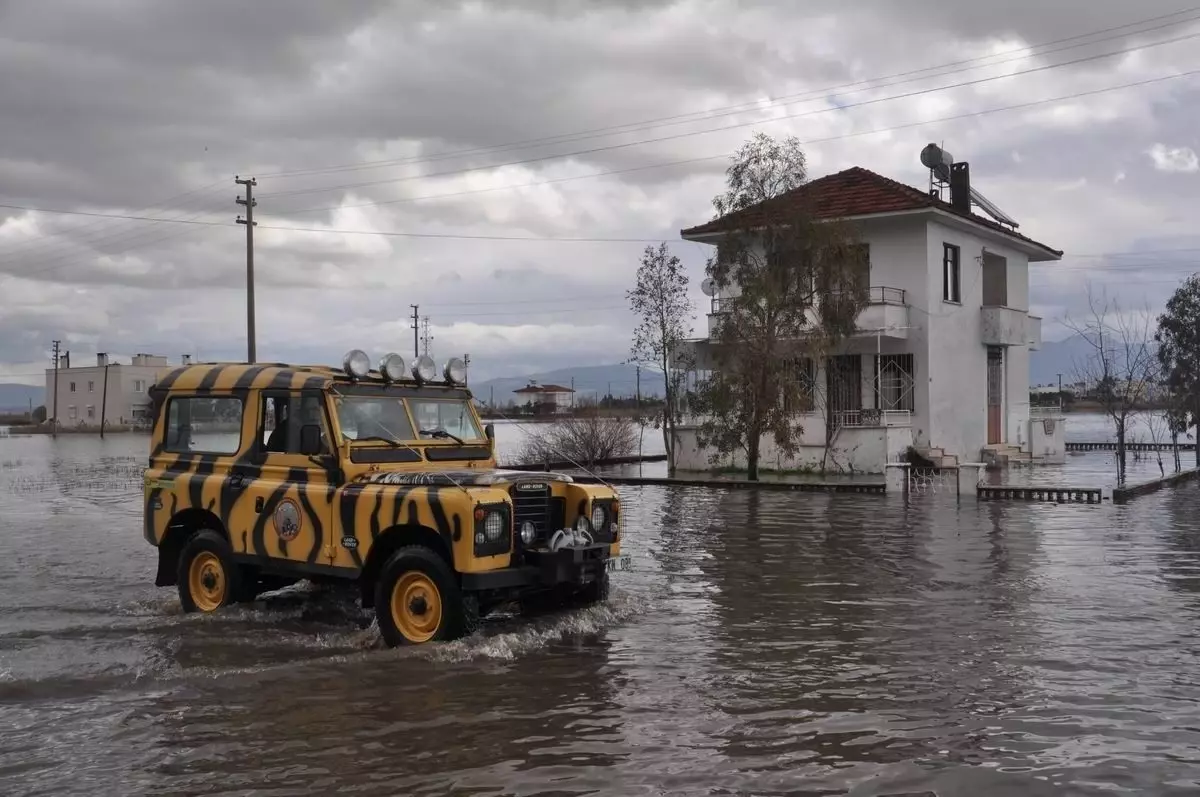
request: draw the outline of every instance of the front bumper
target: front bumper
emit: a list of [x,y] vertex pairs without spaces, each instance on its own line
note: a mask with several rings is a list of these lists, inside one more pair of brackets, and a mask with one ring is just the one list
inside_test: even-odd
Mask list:
[[529,549],[524,551],[525,565],[486,572],[461,574],[463,591],[476,591],[533,587],[541,588],[562,585],[585,585],[595,581],[618,560],[610,555],[610,543],[596,543],[588,545],[561,548],[556,551]]

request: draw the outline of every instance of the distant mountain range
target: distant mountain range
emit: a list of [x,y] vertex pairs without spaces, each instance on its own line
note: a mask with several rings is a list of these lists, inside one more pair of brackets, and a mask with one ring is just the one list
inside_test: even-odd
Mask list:
[[0,383],[0,412],[28,412],[31,400],[34,407],[44,404],[44,389],[41,387],[9,383]]
[[[598,399],[610,394],[615,397],[634,397],[638,388],[637,368],[631,365],[618,364],[565,368],[534,373],[519,377],[504,377],[470,384],[471,391],[478,400],[485,403],[493,401],[497,406],[524,403],[513,391],[523,388],[535,381],[539,385],[557,385],[574,389],[577,398],[588,397]],[[661,396],[666,392],[663,374],[643,368],[641,372],[641,396]]]
[[1096,352],[1083,337],[1076,335],[1061,341],[1044,341],[1041,348],[1030,353],[1030,387],[1041,385],[1057,385],[1060,373],[1064,385],[1078,381],[1083,377],[1079,372],[1081,366],[1086,367]]

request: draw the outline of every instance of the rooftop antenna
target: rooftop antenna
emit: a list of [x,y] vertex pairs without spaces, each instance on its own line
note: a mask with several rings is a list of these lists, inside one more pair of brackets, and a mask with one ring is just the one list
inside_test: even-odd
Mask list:
[[969,165],[965,162],[955,162],[952,155],[936,143],[930,143],[920,152],[920,160],[930,171],[930,195],[942,200],[944,190],[949,189],[951,204],[961,211],[969,211],[972,203],[980,208],[999,223],[1016,229],[1020,224],[970,185],[969,174]]

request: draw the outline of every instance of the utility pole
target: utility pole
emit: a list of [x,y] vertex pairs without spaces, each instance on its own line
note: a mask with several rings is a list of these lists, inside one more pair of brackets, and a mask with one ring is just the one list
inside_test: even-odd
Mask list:
[[424,316],[421,321],[423,330],[422,335],[422,342],[423,354],[428,357],[429,354],[429,346],[433,336],[430,333],[430,320],[428,316]]
[[106,410],[107,384],[108,379],[109,365],[107,355],[105,355],[104,373],[102,395],[102,405],[100,423],[100,438],[103,439],[104,437]]
[[418,313],[419,305],[415,304],[409,305],[412,309],[412,326],[414,337],[414,359],[420,355],[419,344],[419,315]]
[[256,224],[253,219],[253,209],[257,204],[251,192],[256,185],[256,178],[242,179],[235,175],[235,183],[245,187],[245,198],[237,197],[236,203],[246,207],[246,218],[237,217],[237,222],[246,226],[246,241],[247,251],[246,258],[247,280],[247,339],[248,363],[256,363],[255,299],[254,294],[254,268],[253,229]]
[[56,439],[57,434],[58,416],[58,404],[57,400],[58,390],[58,376],[60,357],[59,353],[60,347],[60,341],[56,340],[53,343],[54,372],[53,393],[53,409],[52,432],[52,437]]
[[576,377],[572,376],[570,382],[571,393],[570,404],[571,409],[574,410],[576,405],[575,398],[575,378]]

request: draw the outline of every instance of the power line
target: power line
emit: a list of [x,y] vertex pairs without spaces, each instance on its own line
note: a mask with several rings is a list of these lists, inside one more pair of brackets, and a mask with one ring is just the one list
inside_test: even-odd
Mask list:
[[1133,46],[1110,52],[1090,55],[1059,63],[1043,65],[1006,74],[979,78],[938,87],[926,88],[900,94],[864,100],[859,102],[777,116],[768,119],[743,122],[705,130],[684,132],[663,136],[511,161],[485,166],[353,183],[324,187],[272,192],[263,196],[272,198],[351,189],[457,175],[610,151],[649,144],[732,130],[750,126],[847,110],[897,100],[922,96],[951,89],[967,87],[1023,75],[1034,74],[1151,48],[1193,39],[1200,37],[1200,32],[1171,39]]
[[[745,110],[762,110],[762,101],[755,100],[727,106],[554,135],[439,153],[433,155],[381,160],[269,173],[261,176],[282,178],[414,164],[516,148],[523,148],[641,130],[672,124],[692,123]],[[882,86],[869,85],[884,81],[986,61],[1025,51],[1027,55],[990,64],[982,64],[968,69],[999,65],[1034,55],[1044,56],[1054,52],[1099,44],[1112,39],[1142,34],[1195,21],[1199,17],[1191,17],[1136,31],[1126,31],[1114,36],[1037,53],[1032,52],[1053,45],[1077,41],[1192,13],[1199,7],[1190,8],[1121,25],[992,54],[852,82],[768,99],[773,104],[791,104],[801,98],[820,99],[832,93],[857,87],[884,88],[900,84],[893,83]],[[956,69],[899,82],[943,76],[966,70]]]

